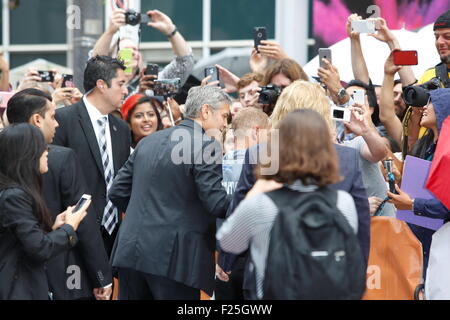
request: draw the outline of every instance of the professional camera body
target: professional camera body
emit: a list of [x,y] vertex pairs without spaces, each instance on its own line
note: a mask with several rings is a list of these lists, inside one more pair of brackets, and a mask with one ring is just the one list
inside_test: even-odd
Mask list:
[[421,85],[415,86],[409,86],[403,89],[404,95],[404,101],[407,106],[419,107],[423,107],[427,105],[429,101],[430,97],[429,91],[432,91],[441,88],[440,79],[434,78],[429,81]]
[[135,26],[141,23],[146,23],[150,22],[150,17],[146,14],[142,14],[135,11],[131,9],[128,9],[125,14],[125,18],[126,24],[133,26]]
[[275,105],[278,99],[281,94],[282,90],[280,87],[270,84],[264,87],[261,87],[261,91],[260,91],[258,103],[265,105]]

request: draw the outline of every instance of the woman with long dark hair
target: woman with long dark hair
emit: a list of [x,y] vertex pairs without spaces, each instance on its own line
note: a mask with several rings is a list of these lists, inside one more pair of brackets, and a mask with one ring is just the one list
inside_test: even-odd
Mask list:
[[78,241],[76,231],[80,222],[87,214],[86,210],[90,203],[89,201],[78,211],[72,212],[73,207],[69,207],[65,212],[57,216],[55,223],[53,224],[41,194],[42,182],[42,174],[48,171],[47,160],[48,152],[46,143],[43,135],[39,129],[29,124],[14,124],[5,128],[0,134],[0,281],[0,300],[18,299],[49,300],[47,279],[45,271],[45,262],[51,258],[74,246]]

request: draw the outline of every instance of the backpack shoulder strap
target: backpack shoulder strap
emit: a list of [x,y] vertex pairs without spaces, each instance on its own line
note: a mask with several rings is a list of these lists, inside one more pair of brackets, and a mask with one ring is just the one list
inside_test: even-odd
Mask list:
[[323,187],[311,192],[301,192],[284,187],[274,191],[272,191],[265,194],[273,201],[280,211],[285,208],[297,208],[305,199],[314,195],[319,194],[323,196],[329,206],[336,206],[337,202],[337,191],[333,190],[328,187]]
[[439,63],[435,68],[436,75],[442,83],[443,84],[445,88],[450,88],[450,80],[448,74],[448,69],[446,64],[444,63]]

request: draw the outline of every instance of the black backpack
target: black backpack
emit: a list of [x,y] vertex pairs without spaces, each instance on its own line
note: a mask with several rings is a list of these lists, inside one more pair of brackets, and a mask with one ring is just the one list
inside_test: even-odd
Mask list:
[[263,289],[264,293],[263,300],[327,300],[360,299],[365,291],[366,277],[365,265],[357,237],[346,219],[336,206],[337,200],[337,192],[327,188],[323,188],[313,192],[303,193],[285,188],[266,193],[278,207],[279,212],[272,228],[266,266]]

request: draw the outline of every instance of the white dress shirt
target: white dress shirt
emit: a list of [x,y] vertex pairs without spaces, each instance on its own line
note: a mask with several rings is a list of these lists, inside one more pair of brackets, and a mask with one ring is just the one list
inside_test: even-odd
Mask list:
[[[107,144],[107,151],[109,158],[109,160],[112,164],[113,172],[114,170],[114,164],[112,152],[112,143],[110,131],[109,120],[108,115],[102,115],[100,111],[93,105],[89,102],[86,95],[83,97],[83,101],[85,104],[96,136],[97,141],[98,145],[100,136],[101,128],[97,121],[101,118],[106,116],[107,121],[106,122],[106,128],[105,132]],[[101,154],[100,146],[99,144],[100,156]]]

